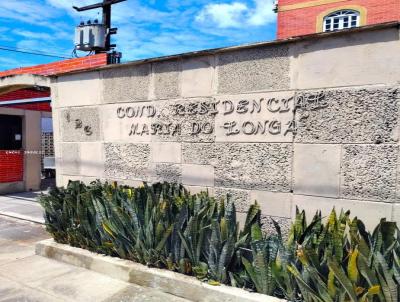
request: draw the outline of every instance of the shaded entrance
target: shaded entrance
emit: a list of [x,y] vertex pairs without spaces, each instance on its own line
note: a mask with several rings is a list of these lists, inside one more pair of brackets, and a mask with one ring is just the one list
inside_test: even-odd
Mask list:
[[43,126],[52,123],[50,88],[49,79],[41,76],[25,75],[0,78],[0,194],[4,194],[28,191],[37,191],[45,189],[55,181],[50,180],[55,176],[45,172],[44,164],[48,157],[54,157],[54,152],[52,134],[52,126],[47,128]]

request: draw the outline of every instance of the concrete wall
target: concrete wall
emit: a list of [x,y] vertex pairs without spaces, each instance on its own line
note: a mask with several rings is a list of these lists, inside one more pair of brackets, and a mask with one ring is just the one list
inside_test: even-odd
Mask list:
[[319,38],[226,49],[147,62],[137,62],[90,72],[64,75],[55,79],[52,88],[58,185],[64,185],[70,180],[80,179],[88,182],[100,178],[135,185],[143,181],[180,181],[194,192],[206,188],[216,196],[233,195],[239,212],[244,213],[252,200],[258,200],[262,207],[266,228],[271,226],[270,216],[287,226],[297,206],[305,209],[310,215],[320,208],[325,215],[334,207],[349,209],[373,228],[382,216],[400,222],[399,161],[399,110],[400,52],[399,31],[396,25],[352,33],[325,35]]

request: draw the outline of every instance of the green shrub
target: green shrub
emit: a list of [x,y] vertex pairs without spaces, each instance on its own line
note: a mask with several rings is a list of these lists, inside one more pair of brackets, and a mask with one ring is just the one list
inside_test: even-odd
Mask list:
[[211,284],[228,284],[293,301],[326,302],[350,301],[355,302],[400,302],[399,290],[400,280],[400,233],[395,223],[382,219],[372,234],[367,232],[363,223],[358,218],[350,219],[350,212],[342,212],[338,215],[334,209],[324,224],[321,213],[317,213],[308,225],[304,211],[297,210],[288,238],[283,238],[278,224],[274,222],[277,235],[265,234],[261,231],[260,208],[256,202],[249,209],[245,224],[240,232],[234,202],[214,199],[207,192],[191,195],[182,185],[162,183],[135,188],[114,184],[95,182],[88,186],[78,182],[70,182],[66,188],[57,188],[39,198],[45,210],[45,218],[47,230],[57,242],[83,248],[95,252],[131,260],[150,266],[167,269],[194,276]]

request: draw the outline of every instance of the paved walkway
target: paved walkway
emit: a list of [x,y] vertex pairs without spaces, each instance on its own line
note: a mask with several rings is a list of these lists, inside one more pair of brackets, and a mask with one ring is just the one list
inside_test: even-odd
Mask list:
[[41,225],[25,221],[0,216],[0,302],[56,302],[60,301],[105,302],[183,302],[188,301],[159,291],[120,281],[91,271],[55,261],[50,259],[34,255],[34,243],[49,237]]
[[0,215],[12,217],[26,220],[39,223],[44,223],[43,213],[43,209],[37,201],[37,197],[43,192],[27,192],[23,193],[19,193],[4,195],[0,195]]

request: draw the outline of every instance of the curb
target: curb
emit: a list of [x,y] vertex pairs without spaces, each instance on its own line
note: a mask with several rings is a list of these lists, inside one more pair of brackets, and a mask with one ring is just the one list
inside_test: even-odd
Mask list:
[[156,289],[163,292],[196,302],[214,302],[218,301],[237,302],[282,302],[287,301],[281,299],[256,293],[251,293],[241,289],[223,285],[219,286],[212,286],[200,281],[195,278],[166,270],[152,268],[130,261],[108,256],[98,254],[79,248],[72,247],[68,245],[56,243],[52,238],[47,240],[41,241],[36,244],[36,254],[45,257],[49,258],[104,274],[110,277],[142,286]]
[[43,225],[45,224],[45,222],[43,218],[39,219],[31,216],[20,214],[18,214],[14,212],[0,211],[0,216],[3,216],[13,218],[30,222]]

